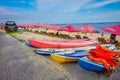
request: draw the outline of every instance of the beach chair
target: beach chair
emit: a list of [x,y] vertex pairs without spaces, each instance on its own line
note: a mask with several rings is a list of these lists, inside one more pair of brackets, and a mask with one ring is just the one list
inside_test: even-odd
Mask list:
[[39,31],[37,30],[35,30],[34,33],[38,33],[39,35]]
[[29,27],[28,32],[32,32],[32,28],[31,30]]
[[55,37],[55,35],[52,31],[50,34],[49,32],[49,36],[54,37]]
[[110,38],[110,42],[111,44],[115,44],[119,42],[116,40],[116,34],[111,34]]
[[116,43],[116,48],[119,49],[120,49],[120,42]]
[[73,34],[71,34],[67,36],[69,37],[67,38],[71,39],[75,39],[77,37]]
[[69,35],[67,34],[65,34],[63,35],[64,39],[69,39]]
[[98,39],[101,44],[105,44],[106,42],[104,38],[98,38]]
[[99,43],[104,44],[109,44],[110,42],[110,40],[108,39],[103,38],[105,37],[98,37],[98,39]]
[[44,35],[48,34],[44,31],[41,31],[40,34]]
[[81,36],[79,35],[75,35],[76,39],[81,39]]
[[105,44],[110,44],[110,39],[105,39]]
[[90,37],[84,36],[83,35],[83,39],[89,38]]

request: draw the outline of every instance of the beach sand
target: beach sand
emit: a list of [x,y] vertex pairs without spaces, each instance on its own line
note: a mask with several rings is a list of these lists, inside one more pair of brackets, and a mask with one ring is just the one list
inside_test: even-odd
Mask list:
[[[18,33],[13,34],[13,36],[14,36],[19,39],[22,39],[26,41],[31,38],[33,38],[39,40],[59,40],[64,39],[57,36],[52,37],[46,34],[44,34],[44,35],[39,33],[35,34],[37,33],[28,32],[24,32],[20,34]],[[101,35],[100,33],[91,33],[93,34],[87,33],[86,36],[92,39],[99,39],[97,38],[102,36]],[[75,35],[80,35],[82,37],[86,35],[84,33],[80,33],[76,32],[78,33],[64,33],[68,35],[69,34],[73,34],[75,38]],[[104,34],[104,38],[106,39],[110,39],[110,34]],[[117,40],[120,42],[120,36],[117,36],[116,39]],[[62,33],[62,32],[61,31],[61,33]]]
[[[65,78],[58,79],[61,80],[89,80],[87,79],[92,80],[108,80],[110,76],[109,73],[98,73],[90,71],[85,70],[81,68],[78,64],[79,63],[72,63],[64,64],[60,64],[56,62],[54,62],[49,56],[45,57],[47,56],[34,55],[33,53],[35,52],[29,52],[35,49],[33,49],[29,48],[32,50],[26,51],[26,53],[29,57],[29,58],[33,63],[34,61],[34,65],[38,68],[42,68],[40,66],[40,64],[48,66],[45,64],[48,63],[50,65],[51,69],[56,69],[54,70],[60,71],[57,75],[59,75],[59,73],[61,72],[64,74],[60,74],[61,76],[65,75],[65,76],[70,78],[67,79],[63,79]],[[47,35],[45,35],[38,33],[26,32],[22,32],[24,33],[15,33],[11,35],[19,40],[23,40],[28,41],[28,39],[33,38],[37,39],[38,40],[59,40],[63,38],[55,37],[51,37]],[[98,39],[96,38],[101,37],[101,34],[95,33],[94,34],[90,35],[92,34],[88,34],[86,35],[90,38]],[[109,39],[109,36],[111,35],[107,34],[103,36],[106,36],[104,37]],[[117,40],[120,40],[120,36],[117,36]],[[80,33],[78,33],[82,36],[84,36],[84,34]],[[55,74],[53,73],[52,73],[53,75]],[[38,63],[41,62],[43,63]],[[37,59],[37,63],[36,61]],[[52,64],[52,68],[51,66]]]

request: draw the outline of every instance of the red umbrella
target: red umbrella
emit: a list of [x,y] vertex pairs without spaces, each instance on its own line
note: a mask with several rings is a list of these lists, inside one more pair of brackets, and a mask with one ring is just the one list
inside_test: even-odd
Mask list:
[[82,32],[88,33],[86,32],[91,33],[98,33],[100,32],[93,27],[88,24],[84,24],[83,26],[79,28],[81,31]]
[[37,24],[33,24],[34,27],[38,28],[42,25],[38,23]]
[[50,29],[52,29],[52,26],[48,24],[43,24],[43,28]]
[[54,30],[61,30],[61,28],[57,25],[53,25],[52,28]]
[[78,28],[76,28],[75,27],[74,32],[80,32],[82,31]]
[[39,28],[41,26],[38,22],[38,24],[32,24],[31,23],[30,28]]
[[75,27],[72,25],[68,25],[62,28],[61,29],[61,30],[69,32],[75,32]]
[[29,27],[29,24],[21,24],[17,26],[20,28],[25,28]]
[[83,32],[85,32],[83,25],[82,27],[78,28],[78,31]]
[[119,25],[111,26],[105,27],[101,29],[106,32],[107,32],[118,35],[120,36],[120,23]]
[[35,28],[34,25],[29,25],[29,28]]

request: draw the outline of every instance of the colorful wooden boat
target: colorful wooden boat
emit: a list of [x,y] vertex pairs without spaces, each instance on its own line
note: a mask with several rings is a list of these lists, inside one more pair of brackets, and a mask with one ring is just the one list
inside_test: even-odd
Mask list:
[[37,48],[35,47],[28,42],[24,43],[29,47],[33,48]]
[[116,50],[117,49],[115,45],[116,44],[111,44],[108,46],[105,47],[111,50]]
[[41,40],[29,39],[28,42],[29,40],[30,44],[38,48],[69,48],[82,47],[91,45],[99,43],[97,42],[99,41],[92,39],[83,39],[79,40],[81,39],[77,40]]
[[106,70],[103,65],[103,64],[99,62],[95,62],[91,60],[86,57],[80,57],[82,58],[78,58],[78,62],[81,67],[87,70],[99,72],[99,71],[102,72],[106,71]]
[[77,59],[84,56],[89,55],[85,50],[81,50],[81,52],[79,49],[79,52],[72,51],[68,52],[67,50],[67,52],[63,52],[50,54],[51,58],[55,61],[61,63],[75,62],[77,62]]
[[33,51],[36,52],[34,53],[41,55],[50,55],[52,53],[56,53],[66,51],[63,49],[37,49]]

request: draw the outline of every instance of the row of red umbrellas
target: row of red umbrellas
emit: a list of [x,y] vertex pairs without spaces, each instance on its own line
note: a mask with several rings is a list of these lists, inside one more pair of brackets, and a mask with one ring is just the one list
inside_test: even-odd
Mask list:
[[33,28],[39,28],[41,26],[44,28],[54,30],[58,30],[58,31],[62,30],[60,31],[74,32],[83,32],[88,33],[86,32],[93,33],[97,33],[100,32],[93,27],[88,24],[86,24],[79,28],[75,28],[73,25],[69,25],[62,27],[62,28],[57,25],[52,25],[52,26],[48,24],[42,24],[44,25],[36,24],[29,25],[27,24],[22,24],[24,25],[20,25],[17,27],[26,28],[26,27]]
[[79,28],[76,28],[72,25],[68,25],[61,28],[57,25],[53,25],[53,27],[49,27],[51,26],[47,27],[49,26],[45,27],[45,28],[49,29],[58,30],[70,32],[83,32],[88,33],[86,32],[93,33],[98,33],[100,32],[93,27],[88,24],[86,24],[81,27]]
[[38,28],[42,25],[40,24],[30,24],[32,25],[28,24],[21,24],[17,26],[20,28],[29,28],[27,27],[32,28]]
[[[26,27],[33,28],[39,28],[40,27],[48,29],[56,30],[60,31],[61,29],[61,31],[74,32],[78,32],[91,33],[99,33],[99,31],[93,27],[88,24],[84,24],[84,25],[78,28],[76,28],[72,25],[68,25],[63,27],[62,28],[57,25],[52,25],[52,26],[48,24],[42,24],[44,25],[38,24],[31,24],[33,25],[26,24],[22,24],[24,25],[20,25],[17,27],[26,28]],[[112,34],[115,34],[120,35],[120,25],[113,25],[115,26],[110,26],[102,28],[103,31],[108,32]]]
[[[67,30],[69,32],[75,32],[73,31],[78,32],[91,33],[98,33],[100,32],[93,27],[88,24],[85,24],[79,28],[74,28],[74,26],[70,25],[64,27],[63,30]],[[109,26],[101,28],[103,31],[108,32],[112,34],[115,34],[120,36],[120,23],[119,25]]]

